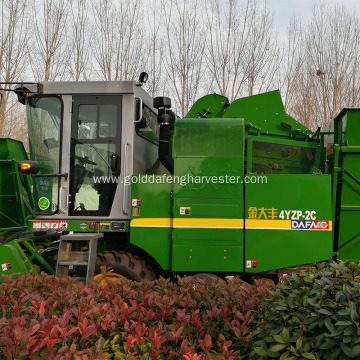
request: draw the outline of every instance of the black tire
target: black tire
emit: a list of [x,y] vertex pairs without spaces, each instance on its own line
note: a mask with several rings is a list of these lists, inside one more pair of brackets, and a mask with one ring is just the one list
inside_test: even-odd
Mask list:
[[155,272],[146,264],[144,260],[137,256],[127,252],[119,251],[107,251],[102,253],[98,253],[97,256],[95,268],[95,274],[101,273],[100,267],[105,265],[108,268],[112,268],[114,272],[130,280],[137,281],[154,280],[156,276]]

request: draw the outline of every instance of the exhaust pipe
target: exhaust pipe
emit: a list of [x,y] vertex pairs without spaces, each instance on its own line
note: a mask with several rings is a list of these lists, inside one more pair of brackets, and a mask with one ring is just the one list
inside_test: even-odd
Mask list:
[[158,109],[158,115],[157,119],[160,127],[159,139],[159,143],[158,154],[159,160],[172,175],[174,172],[174,161],[169,153],[171,132],[173,129],[175,117],[173,112],[166,110],[171,108],[171,99],[166,97],[158,97],[153,99],[153,104],[154,108]]

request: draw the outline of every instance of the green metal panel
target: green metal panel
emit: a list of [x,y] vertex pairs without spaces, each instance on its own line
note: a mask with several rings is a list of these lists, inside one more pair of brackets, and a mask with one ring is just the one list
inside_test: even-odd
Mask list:
[[17,243],[14,240],[6,244],[0,245],[0,267],[1,265],[0,273],[8,275],[14,272],[19,272],[23,274],[27,273],[32,267],[28,268],[31,263],[25,263],[26,257],[22,256],[18,249]]
[[346,109],[347,118],[345,123],[342,124],[342,132],[345,132],[344,137],[344,143],[343,145],[354,147],[355,146],[360,146],[360,140],[359,136],[360,130],[360,109]]
[[28,158],[26,152],[22,143],[19,141],[7,138],[0,138],[0,160],[15,160],[18,162],[29,159]]
[[[340,214],[339,219],[338,248],[338,259],[353,261],[360,261],[360,228],[359,224],[360,216],[360,184],[353,180],[351,177],[344,173],[342,173],[341,194],[341,198],[339,212]],[[360,181],[360,152],[356,154],[352,153],[343,154],[342,158],[343,164],[343,168],[347,170]]]
[[[130,234],[131,243],[148,252],[161,266],[165,270],[171,269],[171,239],[170,235],[171,227],[171,184],[167,182],[165,177],[152,175],[148,177],[144,176],[134,176],[133,178],[131,191],[132,203]],[[138,213],[138,217],[133,215]]]
[[[242,98],[234,101],[225,111],[223,118],[242,118],[245,120],[245,124],[251,128],[255,132],[259,132],[264,134],[268,134],[288,136],[294,136],[303,137],[313,133],[285,112],[280,93],[277,89],[276,91],[274,91]],[[281,126],[281,122],[285,122],[291,126],[291,130],[285,127]]]
[[335,232],[335,243],[339,247],[335,249],[338,253],[338,259],[349,261],[360,261],[360,229],[359,225],[360,215],[360,137],[360,109],[343,109],[340,113],[334,120],[334,141],[336,141],[334,163],[334,185],[336,197],[335,212],[336,224],[338,227]]
[[320,143],[291,140],[287,138],[270,136],[247,136],[247,172],[261,174],[306,174],[317,171],[320,166],[320,157],[322,150]]
[[339,238],[339,247],[337,251],[338,254],[337,258],[344,261],[360,261],[360,242],[359,221],[359,217],[360,207],[355,210],[342,210],[340,219]]
[[1,190],[0,197],[0,228],[21,227],[25,228],[27,224],[27,220],[35,217],[33,197],[31,191],[32,179],[28,176],[21,175],[20,169],[20,162],[28,159],[22,143],[18,141],[10,139],[0,139],[0,186]]
[[197,100],[190,110],[186,117],[187,118],[212,118],[221,117],[224,110],[228,105],[228,101],[226,97],[219,95],[215,94],[211,94],[203,97]]
[[178,271],[211,271],[222,272],[243,270],[243,191],[244,157],[244,125],[241,119],[188,119],[176,121],[173,156],[175,161],[175,169],[174,178],[185,180],[186,184],[174,182],[172,270]]
[[176,121],[173,153],[174,157],[200,157],[204,158],[209,157],[237,157],[242,155],[243,151],[243,119],[180,119]]
[[242,271],[243,261],[242,263],[243,253],[243,247],[241,246],[209,245],[208,241],[199,241],[195,238],[191,245],[176,245],[174,249],[175,256],[173,263],[173,270],[180,271],[194,271],[201,272],[205,271],[218,272],[227,272]]
[[39,251],[35,249],[33,239],[22,238],[20,239],[16,239],[0,245],[0,274],[5,274],[7,275],[18,272],[25,274],[32,270],[36,272],[40,272],[40,266],[44,267],[44,268],[48,273],[53,274],[54,272],[50,265],[44,260]]
[[4,228],[18,226],[22,226],[23,220],[23,211],[20,200],[17,195],[18,183],[16,177],[16,172],[14,175],[14,161],[0,160],[0,185],[1,189],[0,200],[0,228]]
[[[174,198],[174,205],[173,234],[173,260],[172,269],[178,271],[214,271],[218,272],[231,271],[243,271],[243,199],[193,198]],[[190,215],[180,215],[180,209],[184,207],[189,208]],[[241,183],[237,186],[242,187]]]
[[[245,251],[246,271],[253,272],[260,272],[332,259],[331,189],[331,175],[267,175],[267,183],[245,184]],[[252,267],[251,261],[257,261],[257,267]]]
[[230,181],[234,181],[238,184],[241,183],[243,174],[244,148],[244,126],[242,119],[185,119],[177,121],[175,130],[173,156],[175,163],[175,174],[174,190],[175,196],[181,197],[238,198],[242,198],[243,191],[241,186],[236,186]]

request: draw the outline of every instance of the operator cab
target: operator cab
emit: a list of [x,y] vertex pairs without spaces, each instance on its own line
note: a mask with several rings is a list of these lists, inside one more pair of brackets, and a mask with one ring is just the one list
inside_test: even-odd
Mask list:
[[37,206],[37,219],[50,218],[56,220],[80,219],[88,217],[111,220],[124,220],[130,218],[130,179],[132,174],[144,174],[153,167],[157,159],[157,110],[152,107],[153,100],[136,81],[115,81],[111,82],[47,82],[39,84],[38,91],[27,95],[26,102],[29,136],[30,158],[40,163],[40,172],[35,176],[34,193]]

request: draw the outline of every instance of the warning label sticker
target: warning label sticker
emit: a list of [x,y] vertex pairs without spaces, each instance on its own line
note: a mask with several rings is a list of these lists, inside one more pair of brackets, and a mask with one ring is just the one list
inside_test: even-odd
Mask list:
[[96,222],[89,222],[89,229],[92,230],[97,230],[98,228],[98,223]]
[[33,221],[33,231],[41,231],[42,226],[42,222],[40,221]]
[[68,227],[68,222],[66,221],[51,221],[47,220],[45,221],[33,221],[32,231],[36,232],[39,231],[51,231],[56,232],[63,231],[67,231]]
[[142,199],[132,199],[132,206],[142,206]]
[[2,270],[2,271],[6,271],[12,269],[12,267],[11,262],[6,262],[8,263],[1,264]]
[[51,231],[58,231],[59,229],[59,222],[51,222]]
[[46,221],[42,222],[42,231],[50,231],[51,226],[51,222],[44,222]]
[[59,227],[59,231],[67,231],[68,229],[68,222],[66,221],[60,221]]
[[110,230],[110,223],[100,223],[100,230]]
[[257,260],[246,260],[246,268],[257,268]]
[[191,207],[180,207],[180,215],[190,215],[191,213]]

